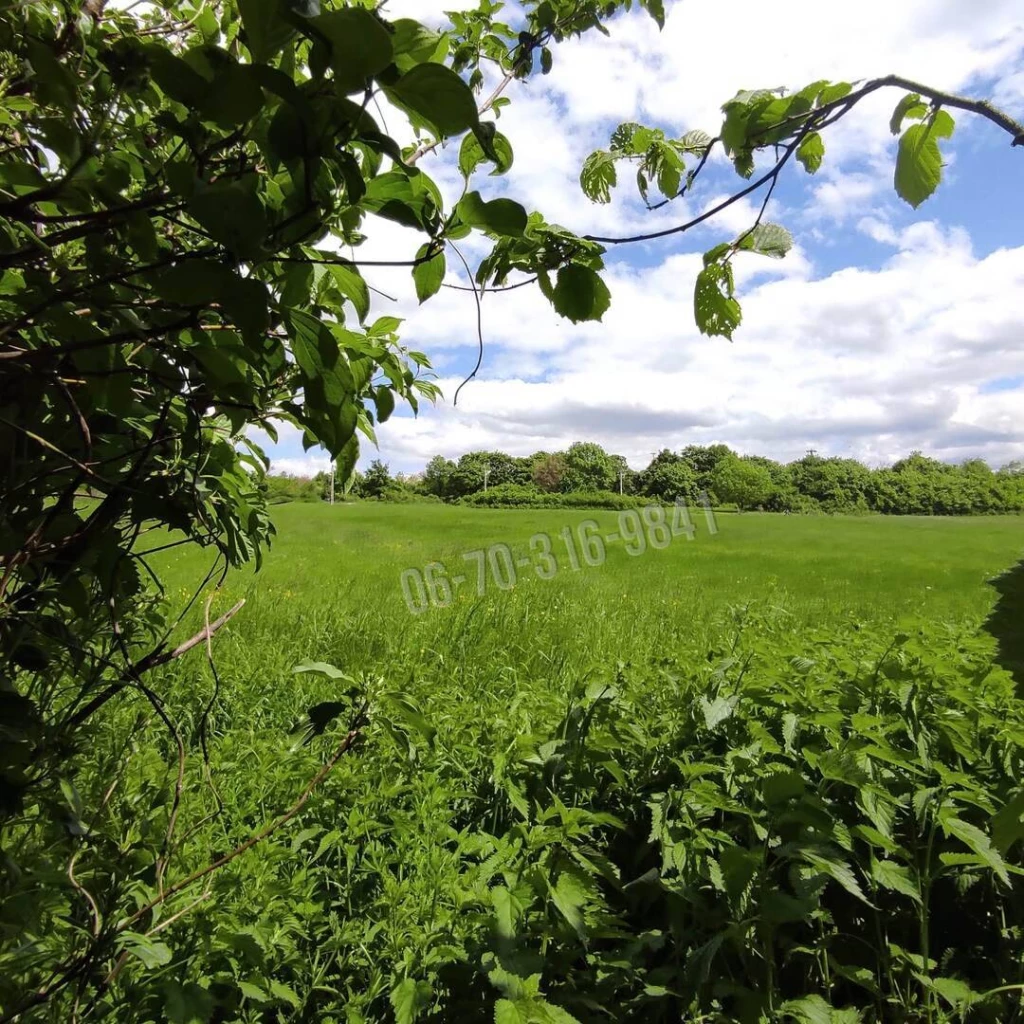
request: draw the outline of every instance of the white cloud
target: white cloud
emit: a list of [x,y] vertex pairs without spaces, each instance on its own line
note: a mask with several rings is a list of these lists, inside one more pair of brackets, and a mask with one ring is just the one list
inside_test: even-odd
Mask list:
[[285,475],[299,477],[309,477],[321,472],[329,471],[331,462],[328,456],[324,454],[316,455],[311,452],[307,456],[291,458],[274,458],[271,463],[270,472],[276,475]]
[[[891,90],[866,100],[828,132],[826,164],[815,179],[787,167],[788,178],[807,181],[803,203],[783,212],[800,244],[781,263],[742,255],[736,267],[746,317],[734,343],[701,337],[693,326],[692,286],[701,261],[688,236],[610,253],[613,303],[602,324],[573,325],[558,319],[534,287],[485,298],[483,306],[486,353],[481,378],[464,389],[457,409],[449,403],[477,344],[473,296],[445,289],[423,308],[415,304],[409,268],[365,268],[366,280],[398,301],[374,297],[375,311],[405,316],[404,340],[434,357],[449,401],[415,419],[398,414],[379,430],[383,456],[396,469],[418,469],[431,456],[493,446],[518,453],[557,448],[582,438],[598,440],[642,466],[657,447],[718,441],[788,459],[810,447],[882,463],[918,447],[948,459],[980,454],[996,463],[1024,455],[1024,389],[985,393],[985,382],[1024,374],[1024,313],[1015,301],[1024,289],[1024,247],[977,257],[965,231],[921,220],[906,227],[885,208],[891,192],[893,149],[887,118],[899,94]],[[841,10],[812,0],[671,2],[664,33],[642,12],[614,20],[609,40],[594,34],[558,46],[552,74],[509,89],[514,101],[498,122],[516,151],[509,179],[483,178],[479,187],[489,194],[502,191],[574,230],[617,235],[664,228],[690,218],[739,181],[722,161],[713,162],[709,182],[694,197],[649,214],[638,202],[629,172],[608,207],[589,204],[577,185],[581,163],[619,120],[642,119],[675,130],[719,127],[721,102],[743,87],[803,85],[819,78],[850,80],[895,72],[950,90],[992,94],[1012,107],[1024,100],[1024,21],[1018,0],[867,0]],[[359,250],[360,258],[409,259],[422,240],[414,233],[371,217],[370,243]],[[828,244],[831,267],[857,232],[893,249],[883,266],[822,272],[814,267]],[[469,0],[388,0],[387,13],[440,25],[445,10],[469,6]],[[421,162],[451,203],[462,191],[455,144]],[[752,196],[712,223],[715,240],[744,229],[755,217],[761,196]],[[317,466],[293,437],[283,441],[275,465]],[[466,280],[457,258],[449,253],[447,284]],[[474,266],[484,248],[469,240],[460,247]],[[971,117],[960,114],[958,136],[970,131]]]
[[[791,264],[747,257],[739,275],[746,319],[734,342],[701,337],[693,326],[691,296],[700,257],[680,254],[644,271],[618,267],[610,276],[615,300],[602,325],[562,323],[530,289],[489,298],[485,376],[464,389],[457,409],[446,403],[412,418],[395,418],[379,431],[384,455],[403,468],[416,468],[434,454],[457,455],[469,449],[496,447],[515,453],[557,449],[581,438],[596,439],[640,467],[657,447],[725,441],[741,449],[789,459],[810,447],[878,462],[892,460],[917,447],[950,459],[979,455],[999,463],[1024,454],[1024,390],[980,394],[986,382],[1024,373],[1024,316],[1015,299],[1024,287],[1024,248],[1001,250],[979,260],[964,232],[921,221],[888,237],[897,250],[880,270],[848,268],[817,278],[799,251]],[[439,338],[459,313],[456,305],[444,304],[423,317]],[[441,382],[450,397],[458,381],[452,377]],[[769,273],[767,280],[746,267]]]

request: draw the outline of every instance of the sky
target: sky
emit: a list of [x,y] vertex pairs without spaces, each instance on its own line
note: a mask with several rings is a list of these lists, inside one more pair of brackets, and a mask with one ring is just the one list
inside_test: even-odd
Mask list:
[[[1024,454],[1024,149],[989,121],[958,110],[940,191],[915,211],[898,198],[891,187],[896,145],[887,123],[901,92],[890,89],[867,99],[825,133],[826,162],[814,177],[795,165],[785,170],[766,215],[790,229],[796,246],[781,262],[743,253],[735,261],[744,321],[731,340],[701,336],[693,323],[692,293],[703,250],[750,227],[761,197],[742,201],[698,229],[657,242],[610,247],[605,259],[613,303],[601,322],[576,325],[561,319],[533,286],[485,297],[482,307],[485,348],[481,371],[452,404],[455,390],[477,360],[476,310],[472,295],[449,287],[419,307],[408,269],[366,268],[363,276],[375,290],[373,314],[401,316],[403,343],[430,356],[444,397],[415,416],[401,408],[377,430],[379,450],[363,438],[360,469],[378,457],[395,472],[415,473],[436,453],[455,458],[469,450],[498,449],[517,455],[560,450],[577,440],[596,441],[640,469],[658,449],[725,442],[738,451],[789,461],[811,449],[883,466],[916,449],[951,463],[978,456],[997,467]],[[855,81],[891,73],[994,102],[1024,121],[1024,6],[1017,0],[862,0],[856,5],[822,5],[819,0],[667,0],[664,30],[639,9],[611,21],[609,39],[596,33],[556,46],[552,73],[514,84],[497,126],[514,146],[514,168],[505,178],[478,174],[473,183],[488,198],[504,194],[579,233],[626,235],[680,224],[745,184],[721,157],[711,161],[694,194],[651,213],[640,203],[627,171],[610,205],[594,205],[579,190],[579,167],[622,121],[639,121],[677,136],[696,127],[717,134],[722,103],[741,89],[783,86],[795,90],[818,79]],[[411,259],[422,238],[400,226],[370,216],[358,257]],[[303,452],[299,431],[282,424],[278,444],[263,438],[274,472],[305,474],[330,466],[326,452]],[[384,12],[441,28],[447,10],[473,6],[466,0],[388,0]],[[451,204],[462,190],[455,142],[420,162]],[[459,246],[473,267],[489,250],[482,239]],[[446,285],[466,284],[466,274],[450,253]],[[401,119],[383,117],[397,136]]]

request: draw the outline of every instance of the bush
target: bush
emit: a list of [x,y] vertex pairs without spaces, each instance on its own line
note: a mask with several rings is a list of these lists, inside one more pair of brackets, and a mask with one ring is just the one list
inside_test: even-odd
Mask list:
[[315,502],[323,500],[321,481],[317,478],[295,477],[287,475],[268,475],[265,479],[265,492],[268,503],[273,504],[280,504],[294,501],[303,502]]
[[646,499],[604,491],[583,491],[563,493],[553,493],[542,491],[532,485],[505,484],[464,497],[459,503],[477,507],[500,508],[544,508],[605,509],[618,510],[641,507],[651,503],[653,499]]

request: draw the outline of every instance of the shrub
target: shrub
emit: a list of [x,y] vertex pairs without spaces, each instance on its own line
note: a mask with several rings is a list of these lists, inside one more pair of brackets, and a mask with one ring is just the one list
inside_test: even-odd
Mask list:
[[617,510],[640,507],[650,503],[652,499],[646,499],[604,491],[582,491],[562,493],[545,492],[532,485],[505,484],[464,497],[460,503],[477,507],[502,508],[548,508],[603,509]]

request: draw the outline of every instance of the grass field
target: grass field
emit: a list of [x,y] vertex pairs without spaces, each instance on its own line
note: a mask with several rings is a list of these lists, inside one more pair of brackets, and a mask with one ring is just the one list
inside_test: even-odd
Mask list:
[[[240,571],[229,576],[213,605],[214,615],[245,595],[248,604],[217,641],[219,661],[226,667],[255,661],[265,670],[288,671],[289,664],[309,658],[330,661],[352,671],[429,671],[453,664],[474,674],[513,670],[530,677],[577,673],[617,660],[640,661],[692,643],[714,628],[728,607],[747,603],[784,609],[795,626],[848,622],[895,623],[912,615],[959,622],[981,620],[993,603],[994,593],[986,581],[1024,554],[1024,520],[1018,518],[808,517],[761,514],[719,514],[717,534],[710,536],[702,512],[694,515],[695,539],[676,536],[667,548],[628,556],[621,543],[608,545],[606,564],[574,571],[566,564],[559,531],[593,518],[604,536],[618,528],[618,512],[478,510],[436,505],[287,505],[274,509],[278,536],[261,572]],[[484,598],[477,597],[476,563],[462,559],[464,552],[506,542],[516,558],[529,554],[530,536],[547,532],[560,562],[554,579],[540,580],[530,568],[520,570],[515,588],[502,592],[488,575]],[[468,575],[449,606],[411,615],[399,583],[402,570],[441,561],[450,575]],[[173,602],[182,603],[204,576],[211,553],[179,548],[154,558]],[[194,612],[183,625],[183,632],[198,626]]]
[[[1024,706],[977,627],[995,600],[987,581],[1022,557],[1024,520],[806,517],[720,514],[716,534],[695,514],[696,536],[632,557],[614,541],[603,565],[571,569],[559,537],[593,518],[602,537],[625,529],[618,513],[480,510],[438,505],[290,505],[274,509],[279,534],[261,572],[235,571],[214,594],[214,616],[246,596],[246,607],[212,640],[215,674],[198,646],[97,714],[71,799],[104,810],[97,839],[69,854],[64,833],[21,851],[26,892],[41,878],[69,878],[35,944],[59,963],[77,943],[86,889],[116,894],[107,918],[128,920],[161,882],[152,865],[166,863],[174,900],[146,934],[125,933],[130,963],[102,998],[119,1020],[316,1021],[357,1024],[621,1022],[999,1024],[1020,1019],[1021,928],[1024,906]],[[549,534],[560,569],[547,581],[524,565],[514,587],[476,593],[476,567],[463,553],[506,543],[517,563],[537,533]],[[448,606],[411,614],[401,590],[401,573],[433,562],[470,577]],[[210,566],[212,552],[182,546],[151,556],[173,607],[182,607]],[[75,1020],[72,989],[46,1020]],[[177,627],[182,638],[201,624],[202,599]],[[961,1000],[956,1013],[940,1012],[938,996]]]

